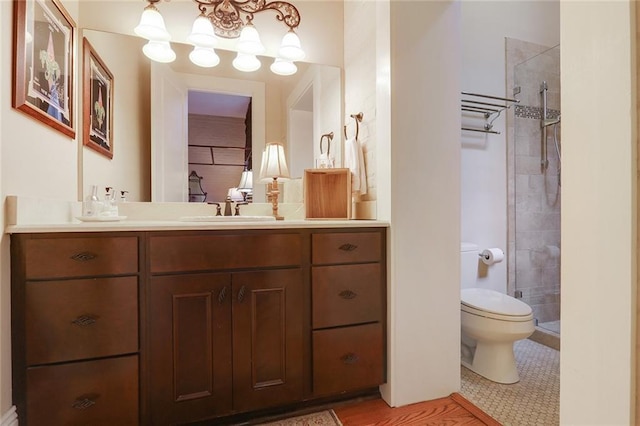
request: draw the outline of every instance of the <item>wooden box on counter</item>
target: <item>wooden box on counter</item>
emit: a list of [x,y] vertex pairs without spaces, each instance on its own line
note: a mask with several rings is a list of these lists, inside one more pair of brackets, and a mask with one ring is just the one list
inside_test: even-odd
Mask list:
[[306,169],[304,176],[304,191],[305,217],[308,219],[350,219],[351,215],[351,174],[349,168],[324,168],[320,169]]

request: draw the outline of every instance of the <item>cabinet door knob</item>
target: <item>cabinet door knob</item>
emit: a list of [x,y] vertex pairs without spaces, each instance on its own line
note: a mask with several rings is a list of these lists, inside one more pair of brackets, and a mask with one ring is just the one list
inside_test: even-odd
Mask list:
[[340,357],[341,361],[345,364],[353,365],[359,361],[359,357],[354,353],[348,353]]
[[98,318],[100,318],[98,316],[88,315],[81,315],[76,318],[76,319],[72,321],[72,324],[82,327],[90,326],[96,323]]
[[96,402],[88,397],[83,397],[85,398],[80,398],[76,399],[72,405],[73,408],[79,410],[84,410],[90,408],[94,405],[96,404]]
[[224,301],[226,297],[227,291],[227,286],[224,286],[220,291],[218,296],[218,300],[219,304],[222,304]]
[[358,246],[353,244],[347,243],[345,243],[338,248],[341,250],[346,251],[348,252],[356,250],[358,247]]
[[357,298],[357,293],[354,292],[350,290],[345,290],[341,292],[340,291],[339,296],[342,298],[347,300],[354,299],[356,296]]
[[98,257],[96,254],[89,252],[81,252],[71,256],[71,260],[72,259],[76,261],[83,262],[90,261]]
[[237,299],[239,303],[242,303],[244,299],[246,289],[247,288],[243,285],[240,289],[238,293]]

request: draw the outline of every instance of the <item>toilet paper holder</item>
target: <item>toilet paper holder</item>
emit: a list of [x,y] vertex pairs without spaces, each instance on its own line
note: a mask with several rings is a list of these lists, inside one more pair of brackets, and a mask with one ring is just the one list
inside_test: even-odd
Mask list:
[[478,254],[483,263],[489,266],[501,262],[504,258],[504,252],[499,248],[488,248],[479,253]]

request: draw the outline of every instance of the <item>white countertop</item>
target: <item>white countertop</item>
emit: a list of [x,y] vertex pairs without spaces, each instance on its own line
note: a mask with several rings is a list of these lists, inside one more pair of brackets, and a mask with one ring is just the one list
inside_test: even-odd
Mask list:
[[[214,216],[215,207],[197,203],[124,203],[119,206],[119,214],[127,217],[123,221],[85,222],[77,219],[81,212],[81,203],[10,196],[7,199],[7,225],[4,232],[11,234],[19,233],[84,232],[108,232],[213,230],[258,229],[330,228],[383,227],[389,226],[389,222],[376,220],[358,220],[304,219],[303,205],[299,204],[283,204],[280,213],[286,218],[283,220],[245,220],[234,217],[231,221],[189,221],[179,220],[184,216]],[[271,212],[271,204],[241,205],[241,216],[269,216]]]
[[223,230],[246,229],[282,229],[305,228],[344,228],[367,227],[388,227],[388,222],[373,220],[292,220],[270,221],[261,221],[205,222],[161,221],[133,221],[125,220],[117,222],[82,222],[78,221],[73,223],[18,225],[9,225],[4,232],[11,234],[18,233],[80,232],[103,232],[126,231],[165,231],[188,230]]

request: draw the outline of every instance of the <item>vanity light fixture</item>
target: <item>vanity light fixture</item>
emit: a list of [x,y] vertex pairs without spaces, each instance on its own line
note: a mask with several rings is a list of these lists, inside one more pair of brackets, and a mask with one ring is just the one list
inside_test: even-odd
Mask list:
[[[275,11],[277,20],[289,27],[283,38],[276,58],[270,68],[275,73],[281,75],[292,75],[298,70],[294,62],[304,59],[306,53],[302,50],[300,40],[295,30],[299,25],[301,17],[296,7],[292,4],[285,1],[227,0],[194,0],[200,12],[193,24],[191,33],[187,39],[194,47],[189,57],[194,64],[203,67],[215,67],[220,60],[214,49],[218,42],[218,37],[237,39],[236,49],[238,53],[232,65],[240,71],[249,72],[256,71],[261,65],[256,55],[262,54],[266,50],[253,23],[254,14],[268,10]],[[161,0],[145,0],[150,4],[144,9],[139,23],[134,30],[137,35],[149,41],[143,48],[144,54],[152,60],[160,62],[172,62],[176,56],[170,45],[171,37],[165,26],[163,18],[156,6]]]
[[268,183],[268,198],[272,204],[273,216],[278,220],[285,219],[278,214],[278,196],[280,192],[278,186],[278,179],[287,181],[290,177],[286,162],[284,148],[282,144],[277,142],[271,142],[266,145],[262,158],[260,177],[261,182]]

